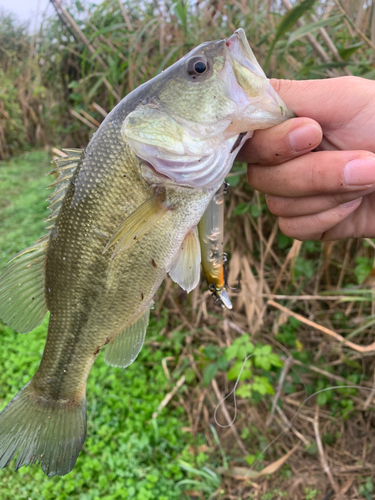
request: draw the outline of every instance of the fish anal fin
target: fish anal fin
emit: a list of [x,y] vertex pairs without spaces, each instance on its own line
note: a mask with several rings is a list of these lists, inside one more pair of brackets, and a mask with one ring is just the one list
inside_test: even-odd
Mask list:
[[143,345],[149,320],[151,306],[148,306],[137,319],[111,341],[106,347],[104,355],[104,360],[108,365],[125,368],[131,364],[132,364],[138,355]]
[[181,247],[169,271],[169,276],[188,293],[198,285],[200,277],[200,270],[201,254],[197,228],[195,228],[186,235]]
[[156,224],[161,220],[168,210],[168,208],[164,203],[164,192],[157,192],[142,204],[127,217],[116,230],[110,239],[103,251],[103,255],[110,247],[116,245],[115,249],[112,255],[112,259],[120,253],[129,249],[151,229]]

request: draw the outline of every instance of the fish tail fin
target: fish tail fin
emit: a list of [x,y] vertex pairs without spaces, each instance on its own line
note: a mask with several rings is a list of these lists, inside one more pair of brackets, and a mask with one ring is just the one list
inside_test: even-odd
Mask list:
[[77,402],[62,400],[53,401],[40,397],[29,382],[8,404],[0,413],[0,468],[6,467],[19,450],[15,470],[25,465],[40,463],[45,474],[49,476],[58,475],[62,476],[70,472],[74,466],[80,451],[84,443],[86,435],[86,401],[84,396]]

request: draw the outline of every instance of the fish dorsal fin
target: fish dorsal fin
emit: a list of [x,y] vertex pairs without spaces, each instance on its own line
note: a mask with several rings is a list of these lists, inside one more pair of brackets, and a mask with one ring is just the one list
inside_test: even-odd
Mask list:
[[108,365],[125,368],[131,364],[132,364],[138,355],[143,345],[149,320],[151,305],[149,305],[136,320],[110,342],[106,347],[104,355],[104,360]]
[[83,157],[83,150],[77,149],[62,149],[68,156],[52,160],[55,164],[55,168],[46,174],[48,175],[58,173],[59,173],[58,178],[47,187],[55,187],[54,191],[47,199],[50,203],[48,207],[51,211],[50,215],[47,219],[47,222],[52,222],[47,228],[47,230],[51,230],[59,213],[68,187],[75,172]]
[[5,323],[15,330],[21,333],[26,333],[32,330],[42,322],[47,312],[44,289],[45,279],[45,258],[48,245],[48,235],[38,241],[15,256],[9,263],[7,267],[0,277],[0,317]]
[[21,333],[26,333],[37,327],[43,320],[48,310],[45,301],[45,269],[50,230],[52,229],[56,218],[59,214],[66,191],[72,176],[83,155],[83,150],[69,149],[64,151],[69,156],[55,160],[56,168],[49,173],[60,172],[59,177],[50,185],[55,187],[55,191],[47,199],[50,203],[51,213],[47,221],[54,221],[47,229],[47,234],[35,242],[31,246],[20,252],[14,257],[9,262],[7,267],[0,277],[0,317],[8,326]]
[[110,239],[103,251],[103,254],[110,248],[115,245],[116,246],[111,258],[116,257],[119,253],[123,252],[131,247],[151,229],[155,224],[161,220],[168,210],[168,207],[163,203],[164,199],[164,193],[157,192],[150,198],[141,205],[126,218],[116,230]]
[[169,276],[188,293],[196,287],[199,282],[200,276],[200,270],[201,254],[197,228],[195,228],[187,234],[177,255],[169,271]]

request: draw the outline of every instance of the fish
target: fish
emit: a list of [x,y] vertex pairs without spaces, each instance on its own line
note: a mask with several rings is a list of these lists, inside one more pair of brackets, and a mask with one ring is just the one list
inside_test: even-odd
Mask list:
[[201,44],[157,76],[131,92],[110,112],[84,150],[65,149],[66,157],[55,160],[55,167],[51,172],[60,175],[50,186],[56,188],[49,198],[51,212],[48,221],[47,234],[12,259],[0,278],[0,318],[19,333],[27,333],[40,324],[49,311],[48,333],[40,365],[32,378],[0,413],[0,467],[6,467],[17,454],[15,469],[37,462],[47,476],[65,475],[73,469],[86,437],[86,381],[91,368],[100,351],[105,347],[104,360],[110,366],[127,367],[135,360],[142,347],[155,294],[167,274],[187,292],[196,287],[200,277],[201,248],[197,226],[229,171],[240,148],[255,130],[272,126],[290,118],[292,114],[271,86],[250,48],[244,31],[240,29],[227,39]]

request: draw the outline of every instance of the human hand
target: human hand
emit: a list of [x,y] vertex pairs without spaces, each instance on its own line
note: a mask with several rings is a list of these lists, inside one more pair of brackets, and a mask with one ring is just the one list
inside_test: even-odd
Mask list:
[[270,80],[273,86],[287,105],[298,117],[266,130],[256,131],[252,139],[246,142],[238,156],[248,163],[248,178],[251,186],[265,193],[267,204],[271,212],[280,217],[279,226],[285,235],[301,240],[316,239],[331,240],[349,237],[375,237],[375,81],[354,77],[344,77],[325,80],[291,81],[285,80]]

